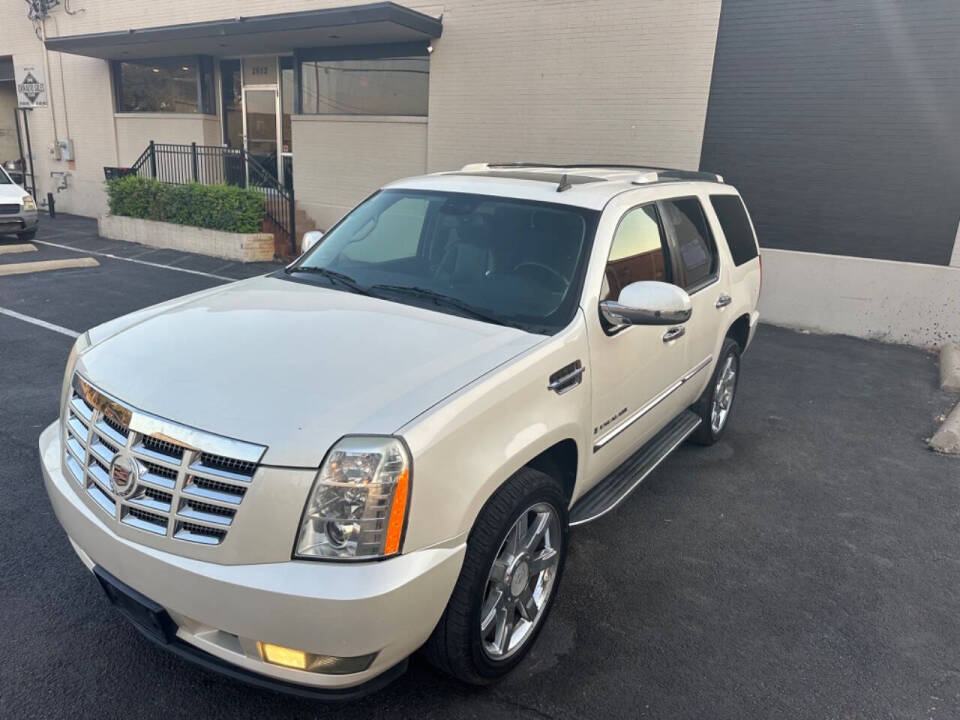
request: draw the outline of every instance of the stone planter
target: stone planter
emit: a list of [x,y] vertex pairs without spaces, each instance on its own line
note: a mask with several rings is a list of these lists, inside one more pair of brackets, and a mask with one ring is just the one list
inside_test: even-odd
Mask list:
[[101,237],[138,243],[154,247],[178,250],[243,262],[270,261],[274,256],[274,235],[267,233],[235,233],[121,216],[103,215],[98,218],[98,231]]

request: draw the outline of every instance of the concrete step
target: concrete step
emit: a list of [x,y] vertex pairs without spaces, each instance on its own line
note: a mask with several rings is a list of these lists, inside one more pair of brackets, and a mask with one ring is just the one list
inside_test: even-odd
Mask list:
[[295,215],[297,242],[299,250],[302,239],[304,233],[315,230],[322,229],[314,219],[298,204],[295,208]]

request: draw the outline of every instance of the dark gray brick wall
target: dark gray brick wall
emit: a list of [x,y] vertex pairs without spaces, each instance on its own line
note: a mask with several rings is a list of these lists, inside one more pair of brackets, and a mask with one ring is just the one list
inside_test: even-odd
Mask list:
[[723,0],[701,162],[702,169],[719,172],[740,189],[753,216],[762,246],[948,265],[960,217],[960,0]]

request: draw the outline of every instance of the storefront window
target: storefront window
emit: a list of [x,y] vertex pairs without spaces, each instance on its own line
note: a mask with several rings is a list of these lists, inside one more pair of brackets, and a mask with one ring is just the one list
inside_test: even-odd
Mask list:
[[212,61],[208,58],[197,56],[178,57],[120,61],[114,63],[117,112],[214,113],[214,89]]
[[237,148],[243,147],[242,85],[240,60],[223,60],[220,65],[222,88],[224,142],[227,146]]
[[349,48],[331,48],[303,53],[300,57],[301,113],[308,114],[385,115],[426,116],[428,108],[429,76],[429,57],[424,46],[404,46],[389,47]]
[[293,59],[292,57],[280,57],[281,91],[282,143],[283,143],[282,152],[287,153],[292,152],[292,128],[291,121],[294,110],[294,101],[295,97]]

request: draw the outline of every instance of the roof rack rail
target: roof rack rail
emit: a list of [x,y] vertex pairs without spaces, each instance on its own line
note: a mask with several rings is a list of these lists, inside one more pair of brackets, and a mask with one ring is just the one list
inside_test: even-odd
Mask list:
[[676,181],[698,181],[723,183],[725,179],[720,175],[715,173],[696,171],[677,170],[669,169],[655,169],[641,175],[632,181],[635,184],[645,184],[657,182]]
[[653,182],[678,181],[699,181],[724,183],[724,179],[720,174],[702,171],[686,170],[648,165],[605,163],[555,163],[533,162],[488,162],[467,164],[462,168],[462,172],[474,172],[491,169],[528,168],[537,168],[563,170],[572,170],[594,168],[636,170],[644,173],[632,182],[636,184],[645,184]]

